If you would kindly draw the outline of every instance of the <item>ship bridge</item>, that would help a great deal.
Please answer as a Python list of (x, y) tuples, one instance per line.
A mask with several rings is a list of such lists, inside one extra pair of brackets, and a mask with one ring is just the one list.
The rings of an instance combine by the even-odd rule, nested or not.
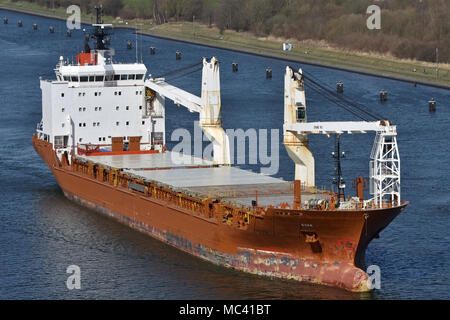
[(112, 64), (76, 65), (65, 65), (63, 62), (61, 57), (60, 62), (60, 66), (55, 70), (57, 79), (60, 81), (64, 81), (69, 82), (69, 86), (117, 86), (142, 85), (144, 80), (147, 69), (145, 65), (140, 63), (128, 64)]

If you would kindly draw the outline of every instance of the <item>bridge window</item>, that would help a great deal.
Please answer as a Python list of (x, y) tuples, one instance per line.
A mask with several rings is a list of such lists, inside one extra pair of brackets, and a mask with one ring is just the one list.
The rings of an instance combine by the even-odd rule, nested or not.
[(122, 74), (121, 76), (121, 80), (127, 80), (128, 78), (129, 77), (125, 74)]
[(89, 76), (89, 82), (94, 82), (95, 80), (95, 76)]
[(305, 120), (306, 116), (306, 112), (305, 107), (302, 106), (297, 108), (297, 121), (301, 121)]
[(128, 75), (128, 80), (135, 80), (136, 76), (135, 74), (132, 74)]
[(142, 80), (144, 75), (142, 74), (137, 74), (136, 76), (136, 80)]
[(95, 81), (98, 82), (103, 82), (104, 80), (104, 76), (103, 75), (101, 76), (95, 76)]
[(80, 82), (88, 82), (88, 76), (81, 76), (80, 78)]
[(120, 80), (120, 75), (114, 75), (114, 80), (116, 81)]
[(71, 76), (71, 81), (74, 82), (78, 82), (79, 80), (78, 76)]

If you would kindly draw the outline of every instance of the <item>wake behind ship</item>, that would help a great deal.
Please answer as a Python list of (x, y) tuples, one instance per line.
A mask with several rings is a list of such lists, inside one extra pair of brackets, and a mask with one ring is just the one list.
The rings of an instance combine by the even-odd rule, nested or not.
[[(104, 38), (110, 25), (102, 23), (101, 12), (97, 8), (97, 21), (89, 38), (96, 39), (95, 50), (86, 42), (84, 52), (77, 55), (76, 64), (68, 64), (62, 56), (55, 70), (56, 80), (41, 80), (42, 98), (42, 118), (32, 139), (34, 147), (53, 173), (65, 196), (131, 227), (193, 255), (216, 264), (255, 274), (309, 282), (344, 288), (353, 291), (366, 291), (371, 289), (367, 274), (363, 271), (365, 251), (369, 242), (381, 232), (408, 204), (400, 198), (400, 164), (395, 127), (387, 120), (344, 122), (307, 122), (304, 84), (308, 77), (301, 71), (286, 67), (284, 103), (284, 145), (295, 166), (295, 180), (291, 182), (231, 167), (229, 138), (222, 128), (219, 65), (216, 58), (202, 60), (202, 94), (198, 97), (169, 84), (161, 77), (146, 77), (147, 69), (143, 63), (118, 64), (111, 60)], [(198, 114), (200, 126), (213, 147), (213, 159), (202, 159), (165, 150), (165, 101), (166, 97)], [(340, 167), (339, 136), (344, 133), (364, 133), (369, 131), (377, 132), (370, 160), (370, 183), (372, 198), (365, 200), (363, 192), (365, 180), (360, 177), (356, 179), (357, 196), (345, 199)], [(323, 134), (336, 136), (336, 178), (337, 192), (317, 190), (314, 186), (314, 157), (308, 147), (310, 134)]]

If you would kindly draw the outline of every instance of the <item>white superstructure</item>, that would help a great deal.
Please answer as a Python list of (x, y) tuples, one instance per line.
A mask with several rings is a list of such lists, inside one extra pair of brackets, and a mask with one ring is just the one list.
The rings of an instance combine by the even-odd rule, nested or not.
[(40, 85), (42, 92), (42, 121), (38, 124), (37, 131), (38, 137), (52, 143), (59, 155), (67, 151), (68, 155), (78, 152), (80, 147), (95, 146), (102, 150), (110, 150), (113, 143), (112, 139), (121, 136), (126, 150), (131, 137), (140, 141), (140, 151), (151, 150), (162, 151), (165, 144), (165, 114), (164, 99), (154, 92), (147, 90), (144, 83), (147, 69), (143, 63), (132, 63), (126, 64), (112, 63), (111, 59), (105, 58), (109, 50), (101, 48), (77, 55), (77, 64), (70, 64), (61, 57), (59, 62), (55, 69), (55, 80), (41, 80)]

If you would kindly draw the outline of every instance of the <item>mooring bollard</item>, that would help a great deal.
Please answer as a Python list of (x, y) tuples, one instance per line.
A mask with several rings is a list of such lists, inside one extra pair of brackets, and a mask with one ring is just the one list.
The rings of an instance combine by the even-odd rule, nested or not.
[(344, 85), (342, 81), (339, 81), (337, 84), (337, 92), (339, 93), (343, 93), (344, 91)]
[(385, 90), (381, 90), (380, 93), (380, 101), (383, 102), (387, 101), (387, 92)]
[(238, 63), (237, 62), (233, 62), (232, 65), (232, 71), (234, 72), (238, 72)]
[(436, 102), (433, 97), (429, 102), (429, 112), (433, 113), (434, 112), (436, 111)]

